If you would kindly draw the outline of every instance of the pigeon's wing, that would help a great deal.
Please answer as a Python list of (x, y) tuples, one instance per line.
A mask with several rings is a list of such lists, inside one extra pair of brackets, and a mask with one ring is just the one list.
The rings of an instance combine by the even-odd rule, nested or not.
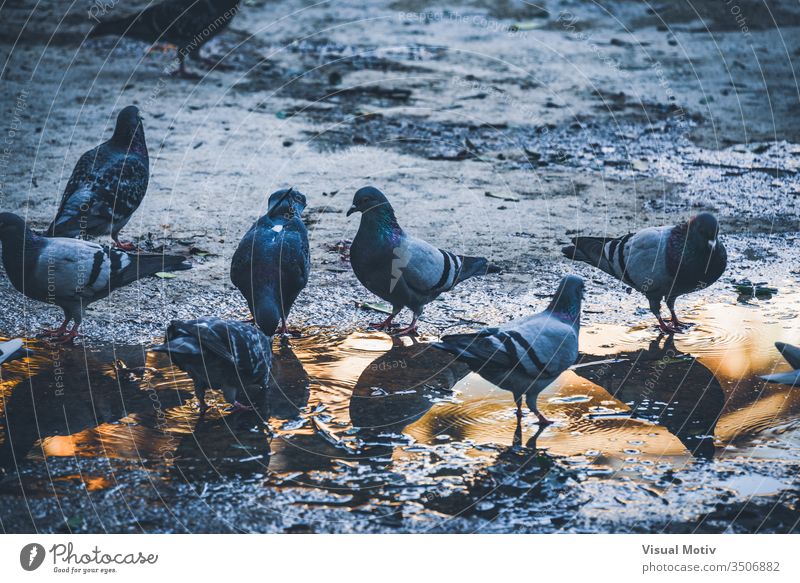
[(615, 267), (619, 273), (618, 277), (633, 287), (647, 295), (651, 293), (664, 293), (671, 288), (673, 278), (668, 271), (666, 262), (668, 239), (673, 227), (646, 228), (630, 236), (625, 242), (620, 244), (616, 250), (613, 258)]
[(556, 376), (574, 363), (578, 355), (578, 343), (577, 334), (574, 328), (551, 316), (546, 312), (512, 322), (499, 328), (488, 328), (474, 334), (462, 334), (446, 336), (438, 346), (459, 355), (474, 368), (484, 368), (505, 371), (520, 367), (530, 376), (537, 376), (543, 373), (548, 376)]
[(107, 295), (110, 290), (112, 268), (123, 269), (131, 262), (128, 254), (120, 253), (112, 260), (109, 249), (95, 243), (77, 239), (61, 238), (45, 239), (36, 264), (33, 282), (40, 294), (51, 292), (56, 300), (69, 301), (90, 300)]
[(800, 369), (800, 348), (783, 342), (776, 342), (775, 345), (786, 361), (791, 365), (793, 369)]
[(98, 157), (102, 154), (105, 143), (84, 153), (79, 159), (74, 168), (65, 188), (62, 198), (60, 207), (58, 212), (61, 213), (65, 204), (68, 200), (78, 189), (83, 184), (88, 180), (91, 180), (91, 172), (95, 165), (98, 161)]
[[(140, 204), (146, 192), (149, 179), (149, 165), (137, 155), (118, 155), (109, 157), (99, 167), (92, 161), (93, 166), (80, 174), (80, 179), (70, 183), (62, 201), (59, 211), (50, 229), (52, 234), (60, 236), (73, 236), (97, 233), (107, 231), (117, 232), (125, 225)], [(78, 165), (84, 165), (85, 154)]]
[(452, 288), (461, 268), (461, 258), (449, 252), (441, 250), (423, 240), (406, 235), (401, 240), (400, 245), (395, 248), (391, 268), (391, 287), (402, 286), (406, 288), (411, 296), (417, 300), (410, 303), (423, 304), (430, 301), (441, 293)]

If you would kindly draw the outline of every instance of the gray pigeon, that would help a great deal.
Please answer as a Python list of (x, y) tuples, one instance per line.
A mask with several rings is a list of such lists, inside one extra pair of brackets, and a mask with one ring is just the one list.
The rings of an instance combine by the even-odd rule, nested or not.
[(776, 342), (775, 345), (778, 350), (794, 370), (786, 372), (770, 374), (761, 376), (761, 378), (770, 382), (795, 386), (796, 385), (800, 386), (800, 348), (783, 342)]
[(268, 335), (274, 334), (280, 322), (280, 334), (288, 334), (286, 318), (294, 302), (307, 283), (310, 267), (310, 256), (307, 229), (300, 216), (306, 205), (306, 196), (291, 188), (277, 191), (270, 196), (268, 210), (245, 234), (232, 258), (230, 273), (231, 280), (244, 296), (257, 325)]
[(199, 49), (228, 26), (233, 18), (238, 12), (240, 0), (165, 0), (157, 3), (149, 2), (146, 8), (140, 12), (119, 18), (102, 20), (89, 32), (89, 37), (114, 36), (134, 38), (150, 43), (170, 43), (176, 47), (179, 64), (178, 75), (185, 78), (200, 78), (197, 74), (186, 71), (184, 60), (189, 56), (210, 66), (219, 65), (198, 57)]
[(437, 248), (425, 241), (406, 234), (397, 222), (393, 208), (383, 193), (374, 187), (364, 187), (357, 191), (347, 216), (357, 212), (362, 213), (359, 229), (350, 248), (350, 261), (356, 277), (368, 290), (392, 305), (392, 313), (384, 322), (371, 325), (378, 329), (390, 329), (393, 318), (406, 306), (414, 313), (410, 326), (397, 332), (398, 335), (415, 333), (418, 319), (422, 313), (425, 305), (436, 299), (441, 293), (451, 290), (457, 284), (471, 277), (500, 271), (497, 267), (490, 265), (486, 258), (461, 256)]
[(433, 345), (455, 355), (473, 370), (492, 383), (514, 394), (518, 417), (522, 416), (522, 397), (525, 396), (528, 407), (537, 415), (540, 424), (545, 425), (550, 423), (537, 408), (536, 401), (538, 394), (554, 381), (577, 360), (581, 304), (585, 282), (579, 277), (570, 275), (563, 278), (551, 302), (543, 312), (512, 321), (499, 327), (486, 328), (476, 333), (448, 335)]
[[(15, 288), (29, 298), (61, 307), (66, 318), (58, 329), (45, 331), (45, 335), (67, 342), (76, 337), (86, 306), (107, 296), (113, 291), (144, 277), (158, 272), (190, 269), (182, 256), (153, 254), (130, 254), (118, 249), (79, 239), (38, 236), (28, 228), (22, 218), (12, 213), (0, 213), (0, 240), (2, 244), (2, 258), (6, 273)], [(67, 326), (73, 320), (75, 325), (67, 332)]]
[(47, 229), (47, 235), (53, 237), (80, 237), (110, 235), (117, 246), (126, 250), (135, 249), (131, 243), (119, 243), (119, 232), (128, 222), (143, 200), (149, 182), (149, 160), (141, 118), (137, 106), (128, 106), (119, 113), (113, 135), (109, 140), (82, 155), (78, 161), (66, 186), (56, 217)]
[(23, 341), (20, 339), (12, 339), (4, 342), (0, 342), (0, 365), (7, 361), (9, 361), (24, 355), (25, 351), (23, 349)]
[[(617, 238), (589, 237), (579, 237), (572, 239), (572, 245), (562, 248), (565, 257), (587, 263), (613, 276), (645, 295), (662, 331), (670, 335), (678, 331), (686, 325), (679, 321), (674, 308), (675, 301), (678, 296), (707, 287), (721, 277), (727, 265), (727, 254), (724, 246), (719, 239), (719, 224), (711, 213), (701, 213), (685, 223), (674, 226), (648, 228)], [(665, 299), (671, 315), (671, 324), (665, 323), (660, 314), (662, 299)]]
[(208, 408), (205, 399), (206, 390), (214, 388), (220, 389), (227, 401), (239, 409), (251, 409), (264, 401), (268, 390), (272, 357), (272, 339), (252, 325), (236, 321), (228, 321), (212, 317), (186, 321), (173, 320), (167, 330), (164, 344), (153, 347), (154, 351), (168, 353), (173, 363), (188, 374), (193, 381), (202, 413)]

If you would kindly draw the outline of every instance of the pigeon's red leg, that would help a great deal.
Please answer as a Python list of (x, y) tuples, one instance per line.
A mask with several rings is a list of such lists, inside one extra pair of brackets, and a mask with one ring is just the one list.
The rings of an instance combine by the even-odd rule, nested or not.
[(417, 335), (417, 329), (418, 325), (417, 322), (418, 318), (415, 314), (409, 326), (401, 329), (394, 333), (393, 332), (393, 336), (413, 335)]
[(233, 402), (233, 411), (252, 411), (255, 409), (251, 406), (245, 405), (241, 403), (238, 400)]
[(668, 324), (659, 316), (658, 318), (659, 326), (662, 332), (669, 335), (674, 335), (678, 330), (669, 324)]
[(39, 335), (41, 337), (53, 338), (54, 337), (59, 337), (63, 335), (67, 332), (67, 325), (70, 319), (66, 317), (65, 319), (58, 329), (46, 329), (42, 331)]
[(285, 319), (282, 319), (281, 324), (277, 332), (282, 336), (288, 336), (290, 333)]
[(53, 340), (56, 344), (65, 344), (72, 343), (76, 337), (80, 336), (78, 332), (79, 323), (76, 323), (69, 332)]
[(120, 242), (117, 237), (113, 237), (114, 247), (118, 248), (124, 251), (133, 251), (137, 249), (136, 245), (131, 242)]
[(533, 411), (536, 415), (538, 420), (538, 426), (543, 427), (555, 423), (552, 421), (547, 419), (543, 415), (538, 409), (534, 406)]
[(382, 322), (376, 323), (370, 323), (368, 327), (377, 330), (387, 330), (391, 328), (393, 319), (396, 315), (396, 313), (392, 313), (394, 314), (389, 315), (387, 319)]
[(671, 316), (671, 321), (672, 327), (678, 331), (683, 328), (686, 328), (690, 326), (690, 324), (679, 320), (673, 306), (668, 301), (667, 303)]

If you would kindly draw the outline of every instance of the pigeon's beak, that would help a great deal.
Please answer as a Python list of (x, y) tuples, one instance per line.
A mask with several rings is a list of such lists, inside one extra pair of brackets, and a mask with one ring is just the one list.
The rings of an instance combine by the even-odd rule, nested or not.
[(348, 217), (354, 213), (360, 211), (354, 203), (348, 210), (346, 214)]

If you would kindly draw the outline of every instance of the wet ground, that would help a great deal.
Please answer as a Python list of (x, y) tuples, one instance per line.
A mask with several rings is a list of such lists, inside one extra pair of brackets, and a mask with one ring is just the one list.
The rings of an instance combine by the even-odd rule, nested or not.
[[(20, 1), (0, 6), (1, 208), (24, 214), (36, 228), (48, 224), (77, 156), (106, 137), (117, 110), (132, 102), (144, 111), (153, 177), (144, 203), (124, 232), (143, 248), (188, 254), (195, 268), (168, 280), (145, 280), (91, 306), (80, 345), (58, 352), (33, 341), (31, 357), (2, 367), (0, 526), (4, 531), (498, 531), (786, 532), (798, 528), (798, 408), (796, 388), (762, 383), (756, 376), (786, 366), (772, 346), (774, 341), (800, 342), (797, 246), (800, 235), (800, 103), (793, 61), (800, 52), (800, 7), (791, 2), (650, 2), (425, 2), (322, 3), (247, 1), (230, 29), (203, 49), (227, 66), (194, 83), (165, 76), (171, 57), (135, 41), (87, 40), (89, 3)], [(188, 379), (148, 351), (172, 317), (244, 317), (246, 306), (228, 281), (228, 264), (239, 238), (263, 209), (270, 191), (292, 184), (307, 194), (313, 262), (312, 278), (291, 318), (304, 334), (278, 353), (272, 418), (216, 410), (200, 421)], [(449, 250), (490, 256), (504, 272), (467, 282), (425, 312), (420, 344), (393, 347), (389, 336), (363, 331), (376, 314), (358, 305), (375, 301), (358, 284), (342, 256), (357, 224), (343, 215), (356, 188), (370, 182), (386, 191), (405, 227)], [(728, 272), (715, 286), (677, 302), (696, 327), (670, 345), (656, 334), (644, 300), (591, 269), (560, 259), (559, 248), (572, 233), (619, 234), (644, 226), (675, 222), (703, 209), (719, 216), (730, 259)], [(539, 397), (541, 410), (558, 421), (539, 435), (527, 417), (517, 429), (511, 398), (425, 344), (439, 334), (499, 322), (540, 309), (559, 278), (570, 271), (588, 278), (579, 367)], [(0, 336), (29, 336), (58, 319), (57, 310), (21, 299), (0, 269)], [(731, 282), (746, 279), (779, 288), (773, 298), (739, 298)]]

